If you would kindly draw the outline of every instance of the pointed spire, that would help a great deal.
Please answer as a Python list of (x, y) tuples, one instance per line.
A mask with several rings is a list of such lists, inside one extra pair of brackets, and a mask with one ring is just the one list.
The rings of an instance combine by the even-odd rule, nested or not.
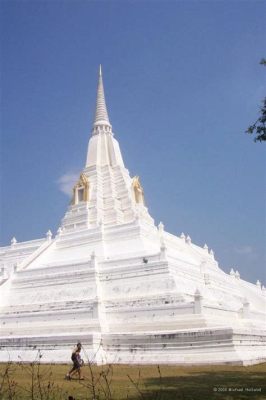
[(14, 246), (17, 242), (16, 238), (14, 236), (11, 240), (11, 246)]
[(111, 131), (111, 126), (108, 115), (105, 99), (103, 82), (102, 73), (102, 68), (100, 64), (99, 71), (99, 76), (97, 92), (96, 106), (95, 117), (93, 127), (93, 134), (97, 134), (99, 131), (98, 127), (106, 128), (108, 126), (107, 131)]
[(191, 244), (191, 239), (189, 235), (188, 235), (185, 240), (186, 240), (187, 245), (188, 244)]

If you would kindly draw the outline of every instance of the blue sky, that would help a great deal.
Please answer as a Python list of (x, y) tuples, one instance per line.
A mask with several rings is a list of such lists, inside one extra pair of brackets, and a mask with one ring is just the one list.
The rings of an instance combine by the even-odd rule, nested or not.
[(266, 68), (259, 65), (260, 58), (266, 57), (265, 2), (251, 1), (107, 1), (1, 1), (2, 24), (1, 90), (2, 95), (1, 132), (1, 245), (7, 245), (14, 235), (19, 241), (42, 237), (48, 229), (56, 232), (70, 199), (63, 192), (69, 179), (84, 167), (95, 105), (98, 65), (102, 62), (106, 96), (110, 119), (130, 173), (141, 177), (149, 210), (156, 222), (163, 221), (166, 230), (178, 235), (183, 231), (191, 236), (193, 242), (213, 248), (223, 270), (238, 269), (243, 278), (253, 281), (259, 279), (265, 283), (265, 144), (256, 144), (243, 132), (258, 116), (258, 109), (266, 91)]

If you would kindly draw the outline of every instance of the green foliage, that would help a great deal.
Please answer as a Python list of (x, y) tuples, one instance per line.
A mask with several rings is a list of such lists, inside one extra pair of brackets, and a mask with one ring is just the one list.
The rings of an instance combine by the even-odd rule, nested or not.
[[(255, 123), (250, 126), (249, 127), (246, 131), (249, 134), (255, 134), (254, 142), (261, 141), (259, 142), (266, 141), (266, 96), (263, 101), (263, 104), (260, 110), (260, 116)], [(263, 58), (260, 62), (260, 64), (266, 66), (266, 59)]]

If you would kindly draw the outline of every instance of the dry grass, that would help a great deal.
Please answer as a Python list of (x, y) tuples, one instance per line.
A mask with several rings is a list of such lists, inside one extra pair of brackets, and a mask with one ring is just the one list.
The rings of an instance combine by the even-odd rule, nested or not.
[(115, 365), (99, 367), (95, 366), (83, 366), (84, 381), (73, 380), (65, 382), (64, 377), (70, 366), (66, 365), (41, 365), (37, 363), (33, 365), (9, 364), (9, 378), (3, 379), (8, 364), (0, 364), (0, 383), (1, 387), (0, 394), (0, 400), (22, 400), (26, 399), (43, 400), (56, 400), (67, 399), (71, 395), (77, 400), (93, 399), (92, 376), (94, 381), (94, 395), (96, 399), (122, 400), (126, 399), (133, 400), (141, 399), (158, 400), (176, 400), (181, 399), (192, 400), (223, 399), (228, 400), (254, 399), (259, 400), (266, 399), (266, 364), (245, 367), (237, 366), (160, 366)]

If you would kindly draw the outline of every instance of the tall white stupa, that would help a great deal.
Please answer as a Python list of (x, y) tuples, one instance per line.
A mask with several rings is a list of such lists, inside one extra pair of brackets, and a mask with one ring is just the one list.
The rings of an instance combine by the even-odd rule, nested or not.
[(131, 178), (124, 164), (118, 143), (114, 136), (106, 107), (102, 75), (100, 68), (95, 117), (89, 142), (86, 163), (74, 188), (72, 200), (55, 236), (48, 231), (45, 238), (19, 243), (13, 237), (10, 246), (0, 247), (0, 361), (21, 359), (27, 362), (36, 357), (36, 349), (41, 349), (43, 362), (69, 362), (69, 350), (75, 342), (81, 341), (88, 354), (98, 363), (142, 363), (213, 364), (218, 363), (251, 364), (265, 361), (266, 319), (266, 292), (259, 282), (252, 284), (241, 279), (239, 272), (233, 270), (228, 274), (223, 271), (206, 245), (202, 248), (192, 243), (190, 237), (182, 234), (179, 238), (165, 231), (162, 223), (157, 227), (149, 213), (144, 200), (144, 193), (138, 176)]

